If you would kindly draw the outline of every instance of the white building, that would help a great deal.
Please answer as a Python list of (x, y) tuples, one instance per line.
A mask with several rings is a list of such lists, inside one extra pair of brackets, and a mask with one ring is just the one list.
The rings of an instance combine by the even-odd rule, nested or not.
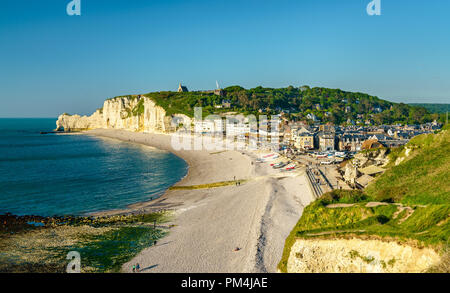
[(223, 119), (213, 119), (215, 120), (208, 119), (204, 119), (206, 120), (195, 121), (194, 124), (194, 131), (197, 133), (211, 134), (215, 133), (219, 133), (224, 131), (224, 124), (222, 120)]
[(312, 113), (308, 113), (310, 114), (307, 114), (306, 118), (311, 120), (315, 122), (319, 120), (318, 119), (316, 115)]
[(239, 123), (227, 123), (226, 126), (226, 134), (230, 136), (235, 136), (248, 134), (250, 132), (250, 128), (249, 124)]

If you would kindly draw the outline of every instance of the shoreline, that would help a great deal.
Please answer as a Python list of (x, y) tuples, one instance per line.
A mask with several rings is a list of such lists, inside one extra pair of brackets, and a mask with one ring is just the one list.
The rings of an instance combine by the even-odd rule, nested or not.
[[(205, 152), (214, 154), (217, 151), (206, 151), (202, 150), (198, 151), (184, 150), (178, 151), (173, 149), (170, 142), (171, 136), (167, 134), (161, 134), (138, 132), (132, 132), (126, 130), (96, 129), (77, 133), (77, 135), (89, 135), (142, 145), (169, 152), (185, 161), (188, 166), (188, 170), (185, 176), (175, 183), (171, 187), (178, 186), (186, 186), (202, 184), (214, 183), (222, 181), (231, 181), (236, 176), (236, 180), (242, 180), (245, 178), (239, 178), (235, 174), (230, 178), (223, 176), (215, 177), (218, 179), (210, 178), (210, 180), (204, 181), (198, 178), (198, 173), (204, 174), (208, 172), (195, 172), (193, 175), (191, 170), (194, 166), (197, 170), (200, 164), (196, 162), (198, 158), (204, 156)], [(171, 192), (170, 187), (166, 191), (156, 198), (137, 202), (129, 205), (125, 208), (116, 209), (93, 212), (85, 215), (90, 216), (109, 216), (139, 212), (157, 212), (165, 209), (163, 208), (154, 208), (156, 201), (165, 199), (162, 197), (169, 197)], [(232, 151), (243, 154), (243, 151)], [(241, 173), (237, 169), (235, 173)]]
[(98, 129), (85, 132), (85, 134), (122, 140), (146, 145), (170, 152), (184, 160), (189, 166), (187, 175), (173, 186), (190, 186), (229, 181), (242, 180), (243, 184), (239, 186), (232, 185), (223, 187), (188, 190), (168, 190), (157, 199), (133, 204), (124, 209), (94, 213), (94, 216), (114, 215), (126, 213), (141, 212), (147, 213), (165, 210), (170, 210), (174, 212), (173, 220), (169, 223), (172, 227), (167, 236), (160, 240), (161, 244), (144, 249), (129, 262), (122, 266), (122, 272), (131, 272), (132, 264), (139, 263), (144, 272), (203, 273), (207, 272), (242, 273), (276, 272), (276, 266), (281, 258), (286, 238), (300, 217), (303, 210), (314, 198), (303, 168), (290, 173), (280, 173), (272, 168), (266, 163), (256, 163), (257, 152), (245, 151), (223, 151), (219, 152), (203, 150), (197, 151), (174, 150), (171, 146), (171, 136), (166, 134), (156, 134), (106, 129)]

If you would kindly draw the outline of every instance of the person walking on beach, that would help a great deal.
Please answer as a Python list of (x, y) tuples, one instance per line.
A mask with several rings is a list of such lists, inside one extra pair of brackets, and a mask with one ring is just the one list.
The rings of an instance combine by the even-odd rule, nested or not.
[(132, 272), (135, 273), (136, 271), (136, 267), (134, 264), (132, 267)]
[(138, 262), (136, 265), (136, 272), (139, 272), (140, 270), (140, 266)]

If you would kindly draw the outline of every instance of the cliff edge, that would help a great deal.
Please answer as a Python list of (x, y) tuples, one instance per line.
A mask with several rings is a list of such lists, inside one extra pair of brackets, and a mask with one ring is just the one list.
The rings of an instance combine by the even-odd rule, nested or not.
[(143, 132), (160, 133), (169, 133), (175, 131), (178, 125), (191, 125), (191, 120), (188, 116), (181, 114), (166, 115), (165, 109), (158, 105), (149, 97), (138, 95), (132, 96), (125, 96), (109, 99), (104, 102), (103, 108), (97, 110), (90, 116), (70, 115), (65, 113), (59, 116), (56, 125), (56, 131), (64, 131), (68, 132), (89, 130), (103, 128), (109, 128)]

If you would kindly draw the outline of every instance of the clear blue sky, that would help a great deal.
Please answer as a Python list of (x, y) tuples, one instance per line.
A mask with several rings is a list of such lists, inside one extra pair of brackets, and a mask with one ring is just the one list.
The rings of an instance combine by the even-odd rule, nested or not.
[(257, 0), (131, 0), (82, 0), (82, 16), (68, 16), (65, 9), (70, 0), (0, 0), (0, 117), (54, 117), (63, 112), (87, 114), (102, 106), (104, 99), (119, 95), (164, 90), (175, 90), (180, 80), (191, 89), (213, 89), (217, 79), (222, 87), (238, 84), (248, 88), (260, 85), (270, 87), (300, 86), (304, 84), (364, 92), (397, 102), (433, 102), (450, 103), (450, 0), (381, 0), (382, 16), (367, 16), (366, 7), (370, 0), (275, 0), (271, 1)]

